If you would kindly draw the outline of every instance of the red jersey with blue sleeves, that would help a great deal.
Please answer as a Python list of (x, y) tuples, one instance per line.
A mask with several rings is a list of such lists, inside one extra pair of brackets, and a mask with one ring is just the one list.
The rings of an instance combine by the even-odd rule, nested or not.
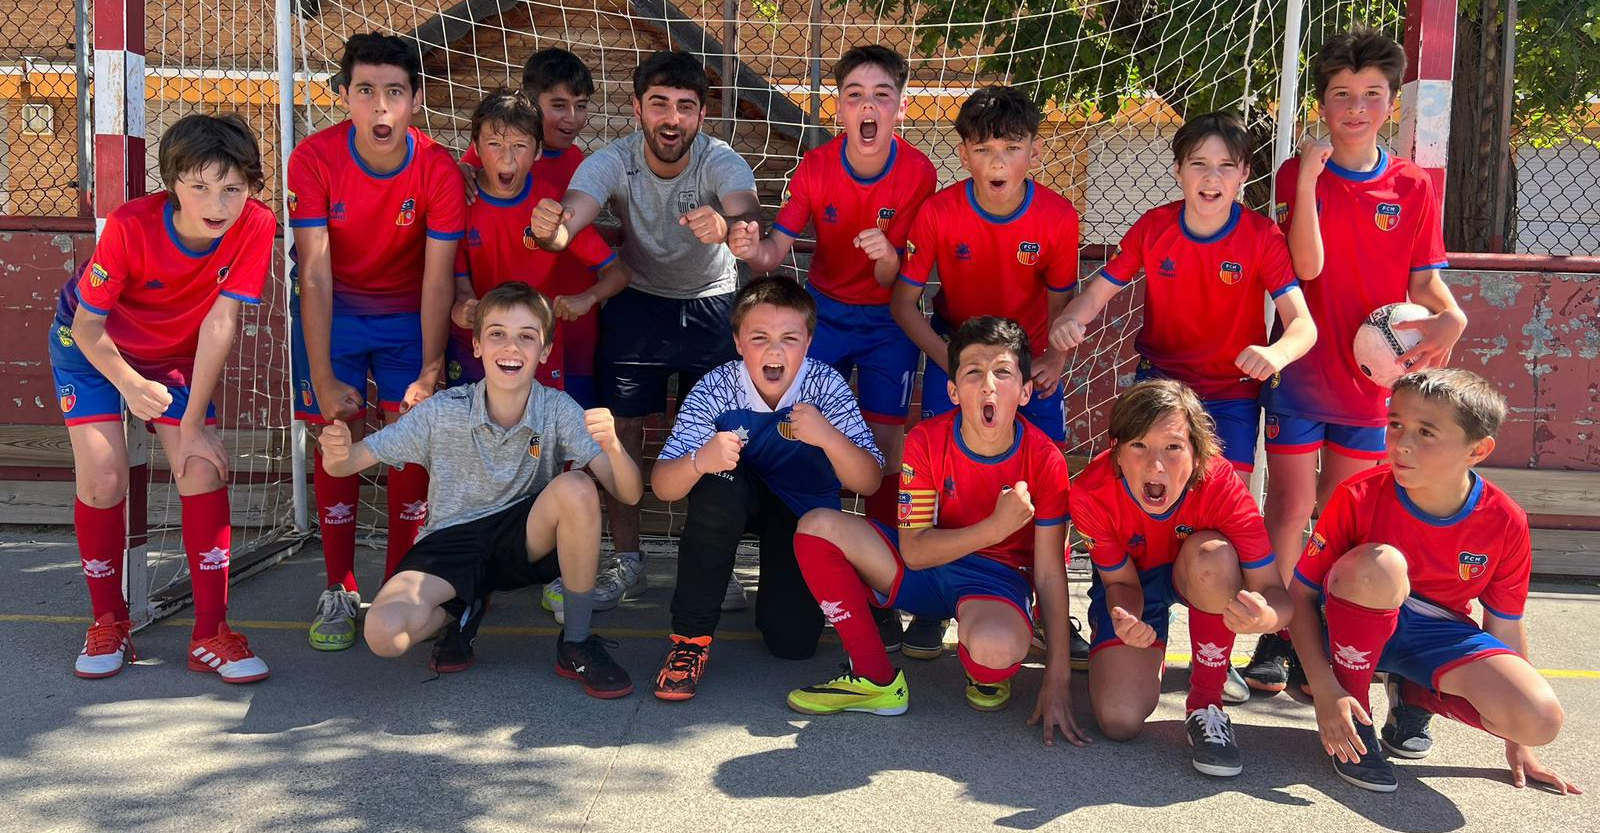
[(1023, 202), (1005, 217), (987, 213), (977, 202), (971, 178), (937, 191), (918, 211), (910, 234), (899, 280), (924, 287), (936, 266), (941, 287), (933, 303), (936, 314), (953, 329), (972, 317), (991, 315), (1010, 318), (1023, 325), (1036, 356), (1048, 348), (1048, 292), (1070, 292), (1078, 280), (1079, 214), (1068, 199), (1031, 180), (1026, 181)]
[(772, 230), (798, 239), (808, 224), (814, 227), (817, 245), (808, 274), (808, 283), (829, 298), (852, 305), (887, 305), (893, 288), (879, 285), (874, 275), (874, 262), (853, 244), (855, 237), (863, 231), (877, 226), (902, 254), (917, 209), (935, 190), (938, 174), (926, 156), (902, 137), (893, 137), (884, 169), (873, 177), (858, 177), (846, 157), (847, 136), (843, 134), (806, 154), (789, 181), (784, 202)]
[(1187, 488), (1170, 510), (1158, 515), (1149, 514), (1135, 499), (1124, 477), (1115, 469), (1110, 450), (1098, 454), (1074, 480), (1070, 504), (1075, 527), (1090, 540), (1090, 557), (1098, 570), (1113, 571), (1131, 562), (1139, 573), (1174, 564), (1186, 537), (1198, 531), (1215, 531), (1226, 537), (1236, 550), (1242, 569), (1258, 569), (1272, 565), (1275, 559), (1260, 511), (1250, 493), (1226, 459), (1214, 457), (1201, 481)]
[(549, 252), (537, 246), (528, 223), (532, 208), (543, 198), (560, 200), (563, 191), (530, 173), (518, 195), (507, 199), (497, 198), (480, 189), (477, 200), (468, 208), (464, 239), (457, 247), (454, 272), (457, 277), (469, 277), (476, 295), (480, 297), (500, 284), (510, 281), (523, 281), (551, 298), (564, 292), (556, 282), (557, 265), (568, 257), (586, 271), (589, 285), (595, 281), (593, 273), (615, 259), (615, 255), (592, 226), (585, 227), (562, 253)]
[(1297, 580), (1320, 591), (1332, 564), (1353, 548), (1365, 544), (1387, 544), (1405, 555), (1412, 595), (1462, 617), (1471, 615), (1473, 599), (1480, 601), (1488, 612), (1502, 619), (1519, 620), (1524, 612), (1531, 574), (1531, 541), (1526, 513), (1508, 495), (1473, 472), (1470, 492), (1461, 509), (1448, 518), (1433, 517), (1416, 506), (1395, 479), (1388, 464), (1357, 474), (1338, 486), (1322, 514), (1295, 570)]
[(466, 212), (464, 185), (452, 154), (415, 127), (408, 128), (406, 161), (392, 173), (378, 174), (367, 167), (356, 152), (354, 125), (347, 121), (315, 133), (294, 149), (288, 164), (289, 225), (294, 228), (325, 226), (328, 230), (335, 314), (369, 315), (420, 311), (426, 239), (459, 240), (463, 234)]
[(1068, 519), (1069, 473), (1063, 456), (1046, 434), (1019, 416), (1014, 422), (1014, 441), (1007, 451), (992, 457), (981, 456), (968, 449), (961, 435), (961, 413), (959, 409), (921, 421), (907, 434), (898, 499), (898, 524), (901, 529), (959, 529), (974, 525), (992, 516), (1002, 491), (1020, 481), (1026, 482), (1035, 510), (1034, 522), (1021, 527), (1002, 541), (976, 553), (1015, 568), (1030, 569), (1034, 566), (1034, 527), (1064, 524)]
[[(1306, 355), (1286, 368), (1268, 389), (1266, 404), (1272, 411), (1337, 424), (1374, 427), (1385, 424), (1389, 391), (1372, 383), (1360, 371), (1351, 349), (1356, 330), (1373, 309), (1407, 300), (1411, 273), (1447, 267), (1438, 199), (1428, 173), (1409, 160), (1391, 157), (1380, 148), (1379, 162), (1371, 172), (1350, 171), (1330, 162), (1316, 182), (1318, 220), (1324, 254), (1322, 275), (1301, 285), (1310, 312), (1318, 328), (1318, 339)], [(1286, 234), (1294, 211), (1299, 159), (1289, 159), (1278, 171), (1276, 218)]]
[(56, 323), (70, 328), (79, 307), (106, 317), (106, 331), (129, 364), (150, 380), (177, 387), (188, 386), (198, 345), (198, 330), (220, 295), (251, 304), (260, 303), (271, 261), (277, 222), (272, 209), (258, 200), (248, 199), (238, 220), (206, 249), (194, 250), (182, 244), (174, 225), (174, 205), (165, 191), (126, 202), (109, 216), (87, 268), (70, 278), (59, 295)]
[(1147, 211), (1124, 235), (1118, 253), (1098, 273), (1118, 286), (1127, 286), (1142, 269), (1146, 277), (1144, 322), (1136, 341), (1137, 352), (1163, 376), (1185, 382), (1204, 399), (1256, 399), (1261, 382), (1242, 376), (1234, 361), (1247, 346), (1269, 344), (1261, 303), (1263, 291), (1276, 298), (1298, 287), (1284, 235), (1270, 220), (1235, 203), (1227, 223), (1211, 236), (1197, 237), (1185, 225), (1183, 200)]

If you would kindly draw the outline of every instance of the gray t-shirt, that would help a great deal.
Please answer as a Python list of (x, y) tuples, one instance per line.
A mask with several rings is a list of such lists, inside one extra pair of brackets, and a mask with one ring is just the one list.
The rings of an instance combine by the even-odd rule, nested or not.
[(535, 385), (521, 421), (507, 430), (489, 420), (483, 381), (436, 393), (392, 424), (365, 438), (366, 445), (381, 462), (393, 466), (415, 462), (429, 470), (428, 517), (419, 538), (436, 530), (492, 515), (529, 494), (537, 494), (570, 465), (575, 469), (584, 467), (602, 452), (586, 429), (583, 410), (567, 393)]
[(752, 168), (726, 143), (700, 132), (691, 145), (687, 168), (673, 179), (661, 179), (646, 165), (643, 130), (613, 141), (583, 160), (572, 177), (568, 190), (582, 192), (609, 206), (623, 223), (622, 259), (634, 274), (632, 287), (653, 295), (677, 299), (697, 298), (731, 293), (737, 290), (737, 261), (725, 245), (701, 243), (687, 227), (679, 224), (679, 218), (692, 209), (707, 204), (723, 214), (722, 199), (732, 193), (756, 189)]

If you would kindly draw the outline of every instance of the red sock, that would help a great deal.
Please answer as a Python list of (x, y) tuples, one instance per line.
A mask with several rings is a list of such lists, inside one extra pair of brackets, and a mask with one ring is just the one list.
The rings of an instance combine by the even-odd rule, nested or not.
[(322, 456), (319, 449), (315, 455), (314, 484), (321, 537), (327, 574), (328, 586), (341, 585), (347, 590), (354, 591), (358, 589), (354, 573), (356, 522), (360, 483), (359, 476), (332, 477), (322, 467)]
[(867, 518), (877, 521), (891, 529), (897, 528), (898, 522), (897, 514), (898, 506), (899, 474), (892, 474), (883, 478), (877, 491), (872, 495), (865, 498), (865, 513)]
[(1380, 610), (1354, 604), (1329, 594), (1326, 598), (1326, 616), (1332, 669), (1338, 682), (1370, 714), (1370, 688), (1382, 650), (1396, 628), (1399, 609)]
[(979, 664), (971, 657), (964, 644), (958, 644), (958, 656), (968, 675), (977, 683), (989, 685), (995, 684), (1008, 679), (1016, 674), (1020, 668), (1020, 662), (1005, 668), (993, 668)]
[(75, 533), (91, 600), (92, 613), (96, 619), (107, 613), (113, 613), (116, 621), (129, 620), (129, 609), (122, 587), (126, 545), (125, 500), (107, 509), (94, 508), (75, 498), (74, 509)]
[(1408, 680), (1402, 680), (1401, 699), (1405, 704), (1420, 707), (1430, 712), (1462, 723), (1487, 732), (1479, 712), (1465, 697), (1434, 691)]
[(408, 553), (427, 517), (427, 499), (429, 476), (426, 469), (416, 464), (410, 464), (390, 469), (387, 484), (388, 537), (387, 542), (385, 580), (392, 576), (401, 559)]
[(1223, 707), (1222, 694), (1236, 634), (1228, 628), (1220, 614), (1207, 613), (1191, 606), (1189, 610), (1189, 630), (1192, 655), (1191, 664), (1190, 686), (1185, 709), (1188, 713), (1212, 705)]
[(896, 673), (889, 660), (871, 612), (870, 591), (839, 548), (827, 539), (803, 533), (794, 535), (794, 549), (797, 561), (807, 584), (829, 621), (834, 627), (851, 661), (853, 673), (885, 686), (894, 680)]
[(189, 565), (195, 616), (192, 639), (204, 639), (216, 636), (219, 624), (226, 620), (229, 570), (231, 557), (231, 534), (229, 498), (226, 487), (207, 493), (182, 497), (182, 537)]

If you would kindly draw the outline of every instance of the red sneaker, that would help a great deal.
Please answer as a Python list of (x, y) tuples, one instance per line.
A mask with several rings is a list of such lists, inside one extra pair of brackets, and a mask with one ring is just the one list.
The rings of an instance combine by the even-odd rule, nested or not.
[(187, 667), (193, 671), (217, 673), (226, 683), (248, 683), (265, 679), (270, 673), (265, 663), (250, 651), (245, 635), (233, 631), (224, 623), (219, 623), (217, 636), (206, 639), (191, 640)]
[(90, 679), (106, 678), (118, 674), (127, 662), (136, 658), (130, 636), (131, 622), (126, 620), (118, 621), (113, 618), (113, 614), (107, 613), (101, 615), (88, 630), (84, 645), (75, 663), (75, 674), (81, 678)]

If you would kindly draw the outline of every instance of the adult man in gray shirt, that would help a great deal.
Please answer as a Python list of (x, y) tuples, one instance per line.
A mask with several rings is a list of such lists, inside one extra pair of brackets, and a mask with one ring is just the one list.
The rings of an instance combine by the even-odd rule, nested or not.
[[(633, 107), (641, 129), (600, 149), (580, 164), (562, 201), (542, 200), (531, 213), (531, 231), (541, 247), (558, 252), (608, 204), (623, 225), (622, 259), (634, 273), (632, 285), (607, 302), (601, 311), (596, 380), (599, 401), (616, 415), (619, 438), (636, 461), (642, 458), (644, 417), (665, 412), (668, 378), (676, 374), (680, 399), (704, 373), (734, 358), (729, 312), (737, 285), (737, 261), (724, 244), (730, 220), (757, 220), (760, 209), (751, 168), (728, 144), (700, 133), (710, 83), (699, 61), (686, 52), (655, 52), (635, 70)], [(639, 509), (608, 499), (607, 510), (618, 558), (617, 565), (601, 575), (594, 593), (595, 610), (605, 610), (646, 588), (639, 538)], [(546, 587), (544, 605), (562, 619), (562, 586), (555, 583)], [(742, 606), (743, 596), (736, 583), (730, 585), (728, 607)]]

